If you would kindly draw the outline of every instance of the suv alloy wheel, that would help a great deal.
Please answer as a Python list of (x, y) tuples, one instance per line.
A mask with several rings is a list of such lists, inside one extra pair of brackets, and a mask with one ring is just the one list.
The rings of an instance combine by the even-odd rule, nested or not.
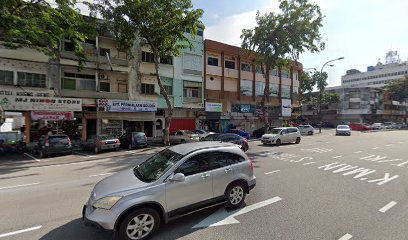
[(226, 204), (226, 208), (229, 209), (236, 209), (242, 206), (244, 202), (246, 195), (246, 189), (243, 183), (239, 182), (237, 182), (230, 185), (227, 190), (226, 193), (228, 199)]
[(120, 240), (142, 240), (150, 238), (158, 229), (160, 225), (160, 217), (156, 210), (149, 208), (143, 208), (134, 211), (129, 214), (124, 218), (119, 227), (118, 232)]

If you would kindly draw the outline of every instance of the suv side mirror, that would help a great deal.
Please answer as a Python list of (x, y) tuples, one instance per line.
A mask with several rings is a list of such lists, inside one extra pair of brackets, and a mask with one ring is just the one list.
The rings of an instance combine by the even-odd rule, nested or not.
[(169, 179), (171, 183), (172, 182), (181, 182), (185, 181), (185, 175), (182, 173), (177, 173)]

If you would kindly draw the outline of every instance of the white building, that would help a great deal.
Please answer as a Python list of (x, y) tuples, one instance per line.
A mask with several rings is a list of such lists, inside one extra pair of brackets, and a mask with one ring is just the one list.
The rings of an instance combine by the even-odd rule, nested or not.
[(379, 61), (376, 66), (368, 66), (366, 72), (360, 72), (359, 70), (353, 69), (347, 71), (346, 75), (342, 76), (342, 83), (341, 83), (343, 87), (365, 87), (380, 88), (386, 86), (386, 84), (395, 80), (403, 79), (408, 73), (408, 61), (404, 62), (400, 61), (397, 55), (397, 51), (391, 51), (386, 54), (386, 62), (387, 63), (383, 64)]

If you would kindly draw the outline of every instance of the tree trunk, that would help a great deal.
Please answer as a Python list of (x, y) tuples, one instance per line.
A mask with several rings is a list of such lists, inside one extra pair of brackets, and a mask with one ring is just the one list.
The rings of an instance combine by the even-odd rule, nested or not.
[(169, 146), (170, 145), (169, 136), (169, 130), (173, 112), (173, 108), (167, 93), (164, 88), (162, 84), (161, 79), (159, 72), (159, 56), (157, 52), (153, 50), (155, 66), (156, 75), (161, 94), (164, 98), (166, 102), (167, 106), (167, 114), (165, 114), (165, 127), (163, 135), (164, 140), (164, 144), (165, 146)]
[[(265, 83), (264, 91), (261, 102), (262, 113), (262, 117), (264, 124), (265, 128), (269, 126), (269, 121), (267, 111), (267, 106), (265, 106), (265, 103), (269, 96), (269, 65), (266, 64), (264, 73)], [(263, 65), (262, 66), (263, 68)]]

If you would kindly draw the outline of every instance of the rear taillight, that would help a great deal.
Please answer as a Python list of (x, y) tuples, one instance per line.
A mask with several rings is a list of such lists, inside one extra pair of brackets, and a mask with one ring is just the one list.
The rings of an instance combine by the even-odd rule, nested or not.
[(46, 142), (44, 143), (46, 147), (47, 146), (48, 147), (49, 146), (49, 142), (48, 139), (44, 141)]
[(192, 136), (187, 136), (187, 138), (192, 138)]
[(254, 170), (254, 166), (252, 160), (250, 159), (246, 153), (244, 153), (247, 158), (250, 162), (251, 167), (251, 171), (250, 174), (253, 175)]
[(71, 145), (71, 141), (69, 137), (68, 140), (68, 144)]
[(101, 146), (102, 145), (105, 145), (107, 143), (103, 141), (100, 141)]
[(120, 144), (119, 138), (118, 140), (117, 138), (116, 143)]

